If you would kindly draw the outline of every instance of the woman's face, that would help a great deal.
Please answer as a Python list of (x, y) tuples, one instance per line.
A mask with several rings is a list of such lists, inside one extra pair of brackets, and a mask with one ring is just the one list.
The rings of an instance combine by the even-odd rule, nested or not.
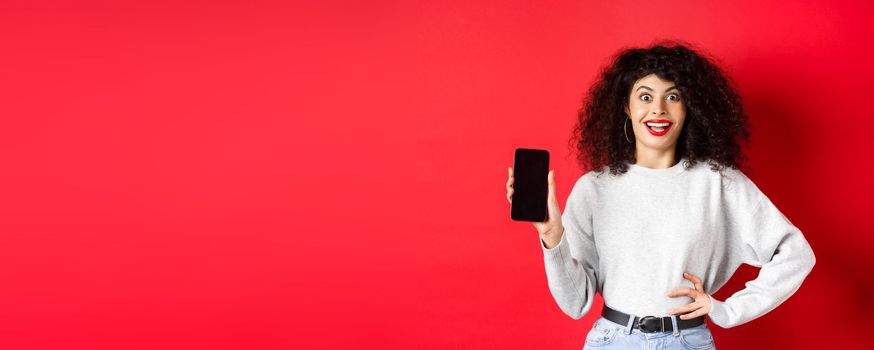
[(685, 108), (682, 96), (673, 82), (660, 79), (656, 74), (650, 74), (640, 79), (633, 85), (626, 110), (635, 136), (637, 148), (649, 148), (653, 150), (664, 151), (675, 147), (685, 119)]

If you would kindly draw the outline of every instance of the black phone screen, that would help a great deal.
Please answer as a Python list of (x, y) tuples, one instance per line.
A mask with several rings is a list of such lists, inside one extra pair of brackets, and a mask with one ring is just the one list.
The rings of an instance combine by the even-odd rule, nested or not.
[(545, 150), (521, 148), (515, 150), (513, 171), (514, 181), (511, 208), (511, 219), (519, 221), (532, 221), (543, 222), (548, 218), (547, 206), (549, 159), (549, 152)]

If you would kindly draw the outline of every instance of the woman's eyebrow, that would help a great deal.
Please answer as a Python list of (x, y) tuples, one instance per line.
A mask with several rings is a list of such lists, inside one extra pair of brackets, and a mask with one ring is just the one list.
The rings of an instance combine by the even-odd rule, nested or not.
[[(651, 91), (655, 91), (653, 89), (647, 86), (643, 85), (641, 85), (636, 91), (641, 89), (644, 88)], [(665, 92), (667, 92), (672, 90), (676, 90), (677, 88), (676, 86), (672, 86), (665, 90)]]

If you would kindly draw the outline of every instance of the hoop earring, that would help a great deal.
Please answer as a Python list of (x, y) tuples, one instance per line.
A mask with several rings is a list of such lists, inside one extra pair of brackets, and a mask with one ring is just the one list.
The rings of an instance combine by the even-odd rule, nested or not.
[(625, 118), (624, 127), (623, 125), (623, 130), (625, 134), (625, 137), (628, 142), (628, 143), (632, 143), (632, 142), (629, 138), (627, 134), (627, 124), (628, 118)]

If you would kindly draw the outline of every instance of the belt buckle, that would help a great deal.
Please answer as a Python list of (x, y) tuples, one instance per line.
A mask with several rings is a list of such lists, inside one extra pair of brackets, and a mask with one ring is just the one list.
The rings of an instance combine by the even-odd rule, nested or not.
[[(638, 327), (642, 332), (647, 333), (652, 333), (662, 331), (664, 328), (664, 319), (660, 317), (650, 316), (646, 316), (639, 319), (638, 322)], [(658, 327), (661, 326), (661, 328)]]

